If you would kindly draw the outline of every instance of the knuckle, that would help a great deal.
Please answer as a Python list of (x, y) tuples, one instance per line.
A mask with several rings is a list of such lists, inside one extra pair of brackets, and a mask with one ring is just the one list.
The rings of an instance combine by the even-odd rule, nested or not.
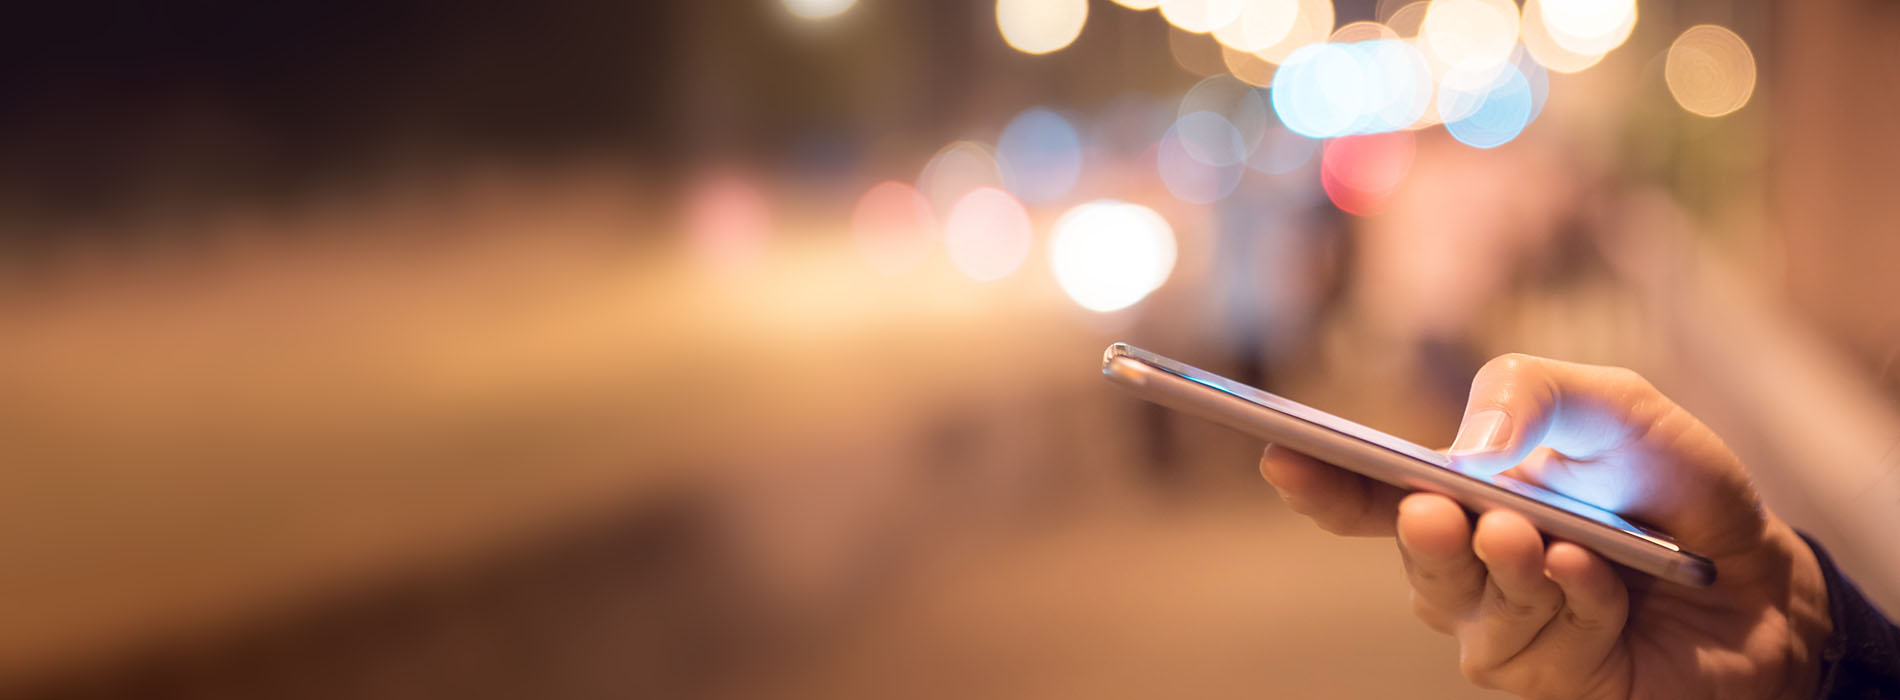
[(1494, 668), (1478, 659), (1475, 655), (1467, 654), (1461, 654), (1459, 665), (1460, 675), (1468, 682), (1481, 688), (1490, 689), (1497, 689), (1499, 685), (1497, 675)]
[(1351, 499), (1341, 498), (1330, 498), (1318, 504), (1305, 514), (1324, 530), (1334, 534), (1345, 535), (1353, 534), (1359, 524), (1361, 508), (1355, 506)]
[(1446, 614), (1428, 599), (1414, 590), (1411, 594), (1411, 602), (1414, 615), (1430, 628), (1442, 634), (1450, 634), (1452, 630), (1449, 618)]
[(1357, 533), (1357, 522), (1350, 518), (1335, 514), (1324, 514), (1317, 516), (1311, 516), (1315, 523), (1322, 529), (1332, 534), (1339, 535), (1352, 535)]
[(1554, 611), (1552, 605), (1539, 601), (1529, 601), (1511, 598), (1505, 595), (1489, 596), (1488, 608), (1491, 613), (1506, 620), (1519, 621), (1524, 620), (1547, 619)]
[(1603, 619), (1579, 614), (1573, 609), (1567, 609), (1563, 612), (1565, 623), (1574, 628), (1585, 631), (1601, 631), (1606, 629), (1610, 626), (1609, 622)]
[(1540, 359), (1534, 356), (1522, 353), (1506, 353), (1495, 357), (1485, 363), (1479, 371), (1480, 375), (1514, 376), (1522, 373), (1536, 366)]
[(1653, 385), (1643, 376), (1635, 370), (1623, 367), (1614, 367), (1609, 370), (1609, 378), (1615, 383), (1633, 390), (1643, 392), (1655, 392)]

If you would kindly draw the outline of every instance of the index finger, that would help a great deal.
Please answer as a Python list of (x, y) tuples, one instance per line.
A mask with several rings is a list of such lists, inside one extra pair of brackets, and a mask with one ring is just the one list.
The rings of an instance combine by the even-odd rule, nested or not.
[(1352, 536), (1393, 536), (1398, 504), (1406, 493), (1398, 488), (1322, 462), (1304, 454), (1276, 445), (1268, 445), (1259, 464), (1261, 473), (1293, 510), (1309, 517), (1321, 527), (1336, 534)]

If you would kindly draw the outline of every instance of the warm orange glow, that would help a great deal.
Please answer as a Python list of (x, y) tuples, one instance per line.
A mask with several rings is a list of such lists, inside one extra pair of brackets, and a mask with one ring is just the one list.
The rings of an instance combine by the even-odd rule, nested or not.
[(1680, 106), (1692, 113), (1708, 117), (1719, 117), (1743, 108), (1752, 95), (1756, 80), (1756, 68), (1752, 53), (1746, 43), (1732, 31), (1716, 25), (1699, 25), (1686, 30), (1671, 46), (1666, 57), (1665, 76), (1670, 92)]

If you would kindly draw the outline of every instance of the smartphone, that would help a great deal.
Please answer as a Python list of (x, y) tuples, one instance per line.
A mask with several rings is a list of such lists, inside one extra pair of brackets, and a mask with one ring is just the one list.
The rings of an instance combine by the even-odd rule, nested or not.
[(1544, 534), (1583, 546), (1616, 563), (1687, 587), (1706, 587), (1714, 581), (1716, 572), (1712, 561), (1682, 549), (1666, 535), (1633, 523), (1612, 512), (1503, 475), (1485, 478), (1460, 472), (1447, 455), (1261, 390), (1118, 342), (1106, 349), (1102, 371), (1108, 379), (1147, 400), (1196, 415), (1380, 481), (1409, 490), (1435, 492), (1451, 498), (1476, 513), (1502, 508), (1523, 515)]

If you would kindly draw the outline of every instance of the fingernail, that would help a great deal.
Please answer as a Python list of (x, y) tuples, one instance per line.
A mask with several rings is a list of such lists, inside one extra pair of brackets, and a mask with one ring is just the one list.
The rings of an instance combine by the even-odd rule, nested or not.
[(1485, 453), (1501, 450), (1509, 438), (1509, 427), (1508, 418), (1503, 411), (1496, 409), (1487, 409), (1469, 416), (1464, 422), (1447, 455), (1467, 455)]
[(1286, 492), (1275, 487), (1275, 493), (1284, 504), (1296, 511), (1300, 510), (1295, 498), (1291, 496)]

